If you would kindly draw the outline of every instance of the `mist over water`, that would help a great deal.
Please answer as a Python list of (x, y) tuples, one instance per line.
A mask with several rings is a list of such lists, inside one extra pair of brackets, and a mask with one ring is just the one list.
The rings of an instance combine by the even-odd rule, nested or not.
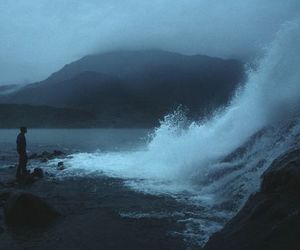
[[(63, 175), (103, 174), (114, 177), (123, 178), (125, 184), (137, 191), (161, 195), (170, 195), (181, 201), (191, 203), (207, 209), (206, 214), (202, 210), (200, 219), (196, 215), (187, 220), (187, 226), (186, 237), (197, 238), (199, 245), (203, 244), (207, 240), (209, 235), (220, 228), (220, 218), (224, 221), (230, 218), (243, 204), (250, 194), (258, 189), (261, 175), (270, 165), (273, 160), (290, 149), (299, 146), (300, 128), (300, 81), (300, 33), (299, 20), (282, 25), (274, 40), (265, 51), (265, 54), (259, 62), (256, 70), (248, 70), (248, 80), (236, 93), (229, 105), (218, 111), (210, 118), (192, 122), (186, 119), (184, 113), (179, 110), (165, 117), (160, 126), (150, 135), (148, 143), (139, 149), (124, 151), (85, 153), (74, 154), (65, 161), (68, 168)], [(220, 211), (217, 206), (230, 200), (231, 205), (231, 211)]]

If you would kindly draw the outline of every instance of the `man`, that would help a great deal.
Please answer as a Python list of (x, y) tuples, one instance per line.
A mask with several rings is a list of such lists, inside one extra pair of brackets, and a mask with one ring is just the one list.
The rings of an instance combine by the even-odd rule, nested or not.
[(28, 175), (28, 173), (26, 168), (28, 157), (27, 159), (26, 144), (26, 139), (25, 135), (27, 132), (27, 128), (25, 127), (20, 127), (20, 132), (18, 136), (17, 137), (16, 143), (17, 145), (17, 151), (19, 155), (19, 164), (17, 170), (16, 177), (18, 180), (22, 179)]

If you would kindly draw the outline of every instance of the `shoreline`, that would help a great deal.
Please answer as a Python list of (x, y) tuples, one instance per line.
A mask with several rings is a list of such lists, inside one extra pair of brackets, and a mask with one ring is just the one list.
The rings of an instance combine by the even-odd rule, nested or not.
[(2, 183), (14, 179), (15, 168), (0, 168), (1, 181), (0, 190), (19, 191), (24, 191), (40, 197), (63, 215), (63, 216), (47, 227), (40, 230), (32, 228), (9, 228), (4, 224), (3, 206), (0, 206), (1, 213), (0, 220), (0, 239), (3, 249), (75, 249), (185, 249), (187, 244), (179, 233), (184, 231), (184, 225), (171, 218), (131, 218), (120, 215), (137, 211), (150, 212), (163, 206), (168, 207), (180, 206), (173, 198), (154, 196), (135, 192), (125, 187), (120, 179), (104, 177), (75, 177), (62, 180), (45, 177), (29, 185), (14, 185), (4, 188)]

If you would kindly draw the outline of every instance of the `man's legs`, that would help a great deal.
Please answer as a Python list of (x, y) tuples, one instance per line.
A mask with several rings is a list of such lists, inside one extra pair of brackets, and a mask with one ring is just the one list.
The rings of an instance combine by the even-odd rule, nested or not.
[(17, 168), (16, 178), (19, 179), (24, 177), (28, 174), (27, 171), (26, 164), (27, 166), (27, 155), (21, 155), (20, 153), (19, 158), (19, 164)]

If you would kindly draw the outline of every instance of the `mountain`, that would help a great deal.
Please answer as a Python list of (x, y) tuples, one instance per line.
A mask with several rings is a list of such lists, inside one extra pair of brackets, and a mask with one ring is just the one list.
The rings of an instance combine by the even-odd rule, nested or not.
[(101, 54), (87, 56), (65, 66), (60, 70), (54, 73), (44, 81), (28, 85), (16, 92), (0, 97), (0, 103), (8, 103), (38, 105), (45, 105), (63, 108), (70, 108), (87, 111), (96, 115), (98, 120), (113, 121), (113, 124), (122, 124), (130, 126), (137, 124), (154, 125), (166, 114), (179, 105), (189, 108), (191, 116), (198, 116), (225, 104), (230, 98), (234, 90), (243, 79), (243, 64), (235, 60), (226, 60), (204, 56), (189, 56), (158, 50), (148, 50), (146, 51), (117, 51)]
[(114, 76), (132, 84), (134, 83), (141, 84), (150, 82), (143, 82), (158, 70), (161, 73), (168, 73), (168, 71), (180, 70), (180, 72), (185, 73), (202, 74), (208, 71), (217, 70), (225, 66), (224, 71), (235, 68), (240, 62), (233, 60), (224, 60), (201, 55), (189, 56), (176, 53), (159, 50), (147, 50), (145, 51), (116, 51), (100, 54), (86, 56), (77, 61), (66, 65), (60, 70), (51, 75), (46, 81), (55, 82), (59, 82), (65, 80), (70, 79), (80, 73), (87, 71), (94, 71)]
[(0, 96), (2, 95), (6, 95), (18, 90), (18, 89), (22, 88), (18, 85), (12, 84), (10, 85), (0, 85)]

